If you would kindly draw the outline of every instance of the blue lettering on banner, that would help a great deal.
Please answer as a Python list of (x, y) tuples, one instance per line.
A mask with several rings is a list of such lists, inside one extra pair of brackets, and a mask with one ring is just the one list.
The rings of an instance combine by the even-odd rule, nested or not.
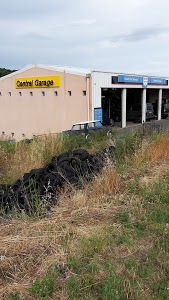
[(167, 84), (167, 80), (163, 78), (156, 78), (150, 77), (148, 83), (151, 84), (162, 85), (166, 85)]
[[(95, 108), (94, 111), (94, 120), (100, 120), (102, 122), (103, 117), (102, 114), (103, 116), (102, 112), (102, 108)], [(98, 122), (97, 124), (96, 122), (96, 126), (100, 126), (102, 125)]]
[(129, 83), (138, 84), (142, 84), (143, 87), (146, 88), (148, 84), (161, 85), (167, 85), (168, 81), (164, 78), (153, 77), (141, 76), (124, 75), (118, 75), (118, 83)]
[(122, 75), (118, 75), (118, 82), (123, 83), (130, 83), (141, 84), (142, 82), (142, 77), (138, 76), (134, 76)]

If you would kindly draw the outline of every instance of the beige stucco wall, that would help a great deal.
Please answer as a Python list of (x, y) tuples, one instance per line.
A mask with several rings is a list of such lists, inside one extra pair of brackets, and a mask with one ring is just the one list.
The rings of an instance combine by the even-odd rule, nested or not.
[[(74, 75), (62, 72), (57, 72), (52, 70), (44, 69), (38, 67), (34, 67), (19, 74), (15, 74), (0, 81), (0, 90), (1, 94), (0, 99), (0, 136), (3, 131), (6, 136), (11, 136), (12, 131), (16, 140), (19, 140), (23, 138), (22, 133), (28, 138), (32, 138), (33, 134), (37, 135), (39, 134), (60, 132), (71, 128), (72, 124), (78, 122), (88, 120), (88, 106), (91, 110), (91, 105), (88, 105), (88, 95), (83, 96), (83, 90), (87, 91), (87, 78), (84, 76)], [(56, 88), (39, 88), (17, 89), (15, 87), (15, 78), (24, 77), (45, 76), (49, 76), (58, 75), (60, 76), (60, 87)], [(72, 96), (68, 96), (68, 91), (72, 91)], [(45, 96), (41, 95), (43, 90), (45, 92)], [(58, 96), (56, 96), (54, 91), (58, 91)], [(18, 92), (23, 92), (21, 97)], [(32, 97), (29, 92), (34, 92)], [(11, 92), (11, 97), (8, 93)]]

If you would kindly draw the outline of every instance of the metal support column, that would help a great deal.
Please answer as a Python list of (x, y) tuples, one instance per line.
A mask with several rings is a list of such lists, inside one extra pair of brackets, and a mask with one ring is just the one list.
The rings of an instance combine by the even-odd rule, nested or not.
[(121, 101), (121, 127), (124, 128), (126, 127), (126, 104), (127, 90), (125, 87), (123, 90), (122, 88)]
[(158, 102), (158, 113), (157, 111), (158, 115), (158, 120), (161, 120), (161, 115), (162, 101), (162, 89), (159, 89)]
[(146, 89), (143, 89), (142, 92), (142, 100), (141, 98), (142, 102), (142, 123), (145, 123), (146, 121)]

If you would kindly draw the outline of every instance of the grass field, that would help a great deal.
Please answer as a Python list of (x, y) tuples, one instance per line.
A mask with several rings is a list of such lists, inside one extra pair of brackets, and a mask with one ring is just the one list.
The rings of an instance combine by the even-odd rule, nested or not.
[[(136, 134), (123, 136), (120, 140), (115, 137), (113, 141), (116, 147), (112, 160), (98, 176), (89, 184), (84, 183), (84, 189), (77, 191), (73, 189), (68, 193), (66, 189), (61, 195), (58, 206), (54, 207), (51, 213), (44, 218), (29, 217), (24, 214), (16, 216), (2, 217), (0, 223), (0, 299), (9, 300), (31, 300), (35, 299), (44, 300), (50, 299), (75, 300), (165, 300), (169, 299), (169, 134), (153, 134), (145, 136)], [(106, 136), (94, 136), (92, 140), (87, 141), (82, 139), (73, 140), (60, 136), (55, 138), (49, 137), (36, 141), (29, 145), (10, 145), (1, 143), (1, 154), (0, 159), (1, 181), (10, 183), (32, 168), (42, 166), (50, 160), (52, 156), (73, 148), (84, 148), (92, 153), (112, 143)]]

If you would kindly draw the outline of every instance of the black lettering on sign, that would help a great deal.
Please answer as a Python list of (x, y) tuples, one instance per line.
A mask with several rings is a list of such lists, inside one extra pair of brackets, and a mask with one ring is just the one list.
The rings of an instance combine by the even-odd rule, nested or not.
[(16, 83), (17, 87), (20, 87), (20, 82), (19, 79)]
[(38, 86), (39, 84), (39, 80), (35, 80), (35, 86)]

